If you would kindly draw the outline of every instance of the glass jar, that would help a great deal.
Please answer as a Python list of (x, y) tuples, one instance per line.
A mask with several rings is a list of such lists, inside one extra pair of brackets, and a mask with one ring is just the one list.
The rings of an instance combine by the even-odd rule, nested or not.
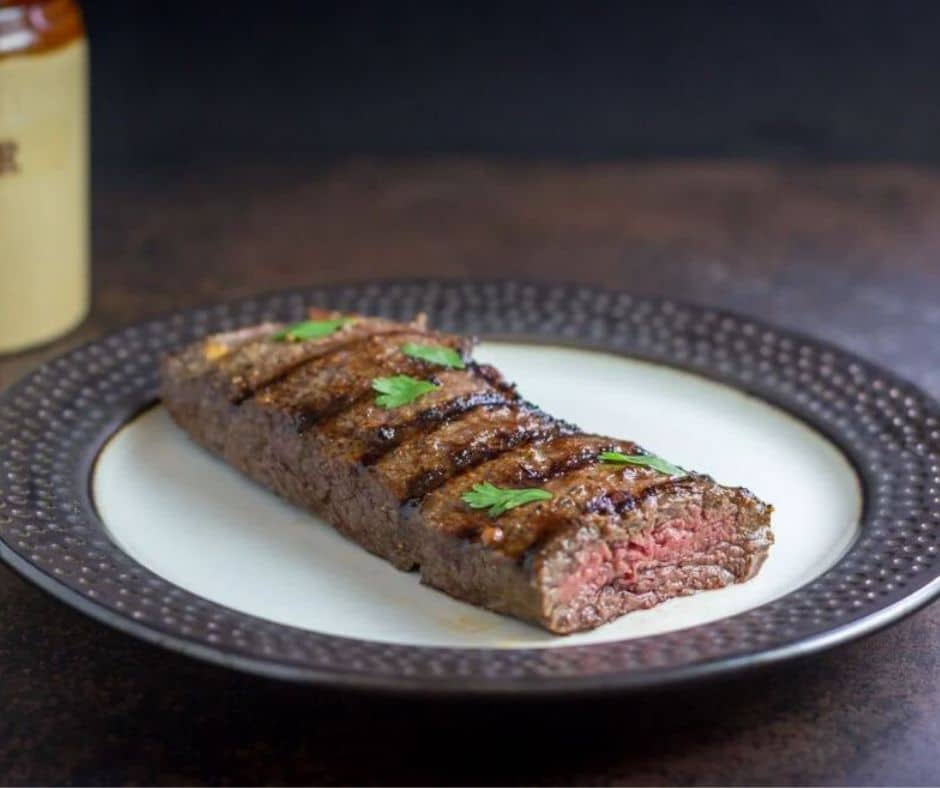
[(74, 0), (0, 0), (0, 352), (11, 352), (52, 339), (79, 324), (87, 312), (89, 296), (88, 103), (88, 61), (87, 44), (80, 11)]

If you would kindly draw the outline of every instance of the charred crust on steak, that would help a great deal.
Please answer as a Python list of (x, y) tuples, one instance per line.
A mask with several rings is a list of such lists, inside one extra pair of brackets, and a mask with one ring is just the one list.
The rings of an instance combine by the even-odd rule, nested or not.
[(418, 435), (403, 444), (376, 464), (376, 470), (401, 502), (424, 497), (443, 484), (475, 467), (488, 462), (520, 446), (536, 444), (558, 434), (559, 426), (543, 414), (529, 410), (519, 402), (484, 407), (441, 425), (427, 435)]
[(495, 388), (508, 394), (518, 396), (516, 392), (517, 387), (515, 383), (507, 380), (498, 369), (488, 364), (483, 364), (473, 361), (468, 361), (466, 368), (469, 373), (485, 381)]
[[(420, 328), (391, 323), (371, 320), (351, 323), (325, 337), (294, 343), (277, 343), (265, 338), (255, 340), (241, 348), (227, 360), (223, 357), (223, 373), (229, 378), (230, 396), (233, 402), (240, 403), (255, 396), (260, 392), (285, 380), (307, 365), (319, 362), (328, 363), (330, 358), (347, 351), (354, 351), (361, 346), (366, 347), (373, 341), (389, 339), (395, 341), (403, 338), (426, 341), (430, 338), (439, 343), (455, 342), (457, 351), (468, 355), (472, 346), (468, 340), (444, 337)], [(252, 365), (255, 360), (261, 363)]]
[[(746, 580), (758, 571), (773, 541), (769, 520), (772, 509), (743, 488), (723, 487), (700, 473), (672, 478), (645, 466), (598, 462), (601, 452), (641, 453), (636, 443), (585, 433), (527, 403), (495, 368), (470, 360), (471, 339), (429, 332), (420, 320), (409, 325), (354, 315), (354, 322), (319, 340), (286, 343), (270, 339), (283, 325), (267, 324), (206, 338), (164, 360), (160, 376), (164, 402), (172, 417), (203, 445), (279, 495), (328, 519), (338, 530), (401, 569), (420, 568), (422, 581), (464, 600), (531, 621), (559, 634), (591, 628), (625, 613), (677, 596)], [(540, 487), (552, 497), (507, 510), (495, 518), (464, 503), (461, 495), (482, 481), (504, 487)], [(439, 387), (413, 402), (389, 410), (377, 405), (371, 385), (375, 377), (396, 374), (433, 378)], [(454, 348), (465, 361), (464, 369), (441, 369), (401, 352), (405, 341), (429, 342)], [(313, 320), (342, 314), (314, 309)]]
[(372, 447), (360, 457), (360, 462), (367, 466), (373, 465), (412, 436), (419, 436), (425, 438), (440, 428), (479, 408), (505, 405), (508, 401), (506, 395), (498, 391), (490, 390), (459, 397), (435, 407), (429, 408), (421, 412), (410, 421), (394, 426), (385, 425), (376, 431)]
[(252, 399), (263, 407), (279, 410), (289, 413), (307, 427), (338, 415), (372, 392), (372, 382), (375, 377), (399, 374), (416, 374), (422, 370), (420, 362), (400, 353), (400, 338), (415, 338), (414, 332), (410, 333), (373, 335), (297, 366), (287, 375), (257, 391)]

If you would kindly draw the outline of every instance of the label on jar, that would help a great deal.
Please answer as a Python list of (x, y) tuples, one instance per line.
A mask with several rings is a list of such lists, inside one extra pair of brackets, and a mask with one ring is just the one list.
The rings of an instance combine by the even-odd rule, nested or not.
[(50, 51), (0, 58), (0, 352), (16, 350), (55, 337), (79, 322), (87, 310), (89, 281), (87, 59), (87, 44), (82, 38)]
[(18, 149), (17, 143), (12, 140), (0, 140), (0, 175), (11, 174), (19, 171), (16, 158)]

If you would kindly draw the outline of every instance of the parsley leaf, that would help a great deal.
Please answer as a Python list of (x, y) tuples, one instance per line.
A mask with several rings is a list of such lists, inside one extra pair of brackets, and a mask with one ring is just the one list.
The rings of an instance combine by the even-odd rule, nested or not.
[(402, 346), (402, 351), (408, 356), (452, 369), (464, 369), (465, 365), (459, 354), (453, 349), (445, 346), (433, 345), (425, 345), (409, 342)]
[(599, 459), (603, 462), (619, 464), (627, 464), (648, 467), (652, 469), (671, 476), (681, 476), (687, 473), (684, 469), (672, 464), (661, 458), (654, 455), (644, 455), (640, 454), (632, 455), (627, 455), (617, 452), (604, 452), (599, 455)]
[(305, 321), (290, 326), (272, 335), (270, 339), (276, 341), (289, 341), (294, 342), (323, 337), (333, 333), (352, 321), (352, 318), (340, 318), (332, 320)]
[(405, 375), (398, 375), (390, 377), (381, 377), (373, 380), (371, 388), (379, 394), (375, 399), (376, 404), (387, 409), (396, 408), (414, 401), (429, 392), (438, 388), (437, 384)]
[(488, 508), (488, 514), (492, 517), (497, 517), (510, 509), (532, 502), (551, 499), (553, 494), (548, 491), (536, 488), (516, 489), (499, 488), (487, 482), (477, 484), (469, 491), (462, 495), (461, 499), (474, 509)]

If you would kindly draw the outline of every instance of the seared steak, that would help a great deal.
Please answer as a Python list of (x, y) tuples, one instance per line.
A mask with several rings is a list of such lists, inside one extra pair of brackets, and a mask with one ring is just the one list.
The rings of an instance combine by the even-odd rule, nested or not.
[[(174, 419), (199, 443), (281, 496), (327, 519), (342, 533), (403, 570), (419, 569), (423, 582), (463, 600), (531, 621), (559, 634), (592, 628), (625, 614), (679, 596), (747, 580), (757, 573), (772, 543), (771, 508), (744, 489), (720, 486), (708, 477), (669, 466), (628, 441), (586, 434), (527, 403), (495, 369), (471, 361), (472, 340), (427, 330), (420, 319), (411, 324), (311, 310), (311, 322), (294, 328), (270, 324), (213, 336), (165, 359), (162, 370), (163, 401)], [(376, 380), (404, 388), (399, 400), (383, 401)], [(408, 350), (415, 346), (448, 354), (444, 360)], [(491, 506), (483, 494), (505, 498), (505, 506)]]

